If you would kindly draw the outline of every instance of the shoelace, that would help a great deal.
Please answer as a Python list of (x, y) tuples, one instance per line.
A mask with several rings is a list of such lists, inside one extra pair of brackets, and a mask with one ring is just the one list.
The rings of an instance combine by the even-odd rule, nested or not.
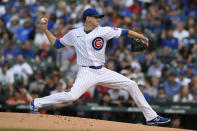
[(160, 119), (160, 117), (158, 117), (153, 120), (156, 122), (158, 122)]

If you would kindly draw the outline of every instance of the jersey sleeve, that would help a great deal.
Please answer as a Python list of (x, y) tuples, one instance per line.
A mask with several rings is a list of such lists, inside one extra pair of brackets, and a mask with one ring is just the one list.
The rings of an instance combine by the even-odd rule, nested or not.
[(121, 28), (111, 27), (105, 27), (104, 30), (105, 35), (105, 39), (109, 40), (110, 39), (114, 38), (118, 38), (122, 35), (121, 34), (122, 29)]
[(74, 45), (73, 42), (74, 44), (73, 39), (73, 31), (72, 30), (67, 33), (61, 38), (60, 39), (61, 44), (63, 44), (65, 46), (73, 46)]

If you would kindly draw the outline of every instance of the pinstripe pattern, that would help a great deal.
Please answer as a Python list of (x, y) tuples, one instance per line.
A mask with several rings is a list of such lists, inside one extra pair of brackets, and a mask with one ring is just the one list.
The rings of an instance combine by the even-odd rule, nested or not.
[[(60, 41), (63, 45), (68, 46), (74, 46), (76, 51), (77, 57), (77, 63), (78, 65), (91, 66), (95, 66), (104, 65), (105, 61), (105, 52), (106, 44), (108, 40), (115, 37), (117, 38), (119, 37), (121, 33), (121, 29), (119, 28), (115, 29), (110, 27), (101, 27), (99, 26), (89, 33), (87, 35), (84, 31), (84, 27), (83, 27), (69, 31), (64, 37), (60, 39)], [(102, 49), (100, 50), (95, 50), (92, 45), (93, 40), (97, 37), (102, 37), (104, 40), (104, 44)]]
[[(74, 84), (70, 92), (59, 93), (44, 97), (35, 99), (35, 106), (39, 108), (48, 105), (65, 102), (68, 101), (72, 101), (77, 99), (86, 91), (91, 87), (99, 84), (103, 85), (107, 87), (127, 90), (133, 98), (136, 103), (143, 113), (147, 121), (154, 119), (157, 115), (156, 113), (150, 106), (146, 101), (143, 95), (135, 82), (113, 71), (109, 70), (105, 68), (99, 69), (92, 69), (88, 67), (82, 67), (80, 66), (78, 74)], [(119, 37), (121, 33), (121, 28), (114, 29), (110, 27), (98, 27), (88, 34), (84, 33), (84, 27), (72, 30), (68, 33), (62, 38), (60, 40), (62, 44), (70, 46), (74, 46), (77, 54), (77, 61), (78, 65), (89, 66), (95, 66), (104, 65), (105, 61), (105, 54), (104, 56), (107, 40), (115, 37)], [(95, 50), (92, 45), (92, 41), (97, 37), (101, 37), (104, 39), (104, 43), (103, 48), (99, 50)]]
[(65, 102), (68, 101), (73, 101), (77, 99), (86, 91), (97, 84), (112, 88), (123, 89), (128, 91), (138, 106), (142, 111), (147, 121), (154, 119), (157, 115), (156, 113), (150, 106), (146, 101), (144, 97), (138, 87), (136, 83), (136, 82), (133, 81), (124, 76), (113, 71), (109, 70), (105, 68), (99, 69), (97, 70), (86, 67), (80, 67), (76, 80), (70, 92), (66, 92), (60, 93), (55, 94), (41, 98), (37, 98), (35, 101), (35, 105), (39, 107), (42, 107), (48, 105)]

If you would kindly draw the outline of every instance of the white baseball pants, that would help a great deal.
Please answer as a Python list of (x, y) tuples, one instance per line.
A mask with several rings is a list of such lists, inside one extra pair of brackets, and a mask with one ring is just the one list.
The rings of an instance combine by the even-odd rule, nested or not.
[(68, 101), (73, 101), (77, 99), (91, 87), (95, 86), (97, 84), (102, 85), (106, 87), (121, 89), (127, 90), (130, 94), (139, 108), (140, 108), (144, 115), (147, 121), (154, 119), (157, 115), (156, 113), (150, 106), (145, 99), (143, 95), (139, 89), (136, 82), (131, 80), (124, 76), (116, 72), (110, 70), (104, 67), (101, 69), (92, 69), (88, 67), (80, 67), (75, 82), (72, 87), (70, 92), (63, 92), (55, 94), (41, 98), (36, 98), (34, 103), (36, 107), (40, 108), (48, 105), (60, 103)]

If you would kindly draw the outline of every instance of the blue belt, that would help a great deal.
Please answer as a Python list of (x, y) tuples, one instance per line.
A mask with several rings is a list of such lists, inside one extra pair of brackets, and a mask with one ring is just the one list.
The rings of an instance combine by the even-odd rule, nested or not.
[(98, 66), (81, 66), (84, 67), (88, 67), (92, 69), (100, 69), (104, 66), (102, 65)]

